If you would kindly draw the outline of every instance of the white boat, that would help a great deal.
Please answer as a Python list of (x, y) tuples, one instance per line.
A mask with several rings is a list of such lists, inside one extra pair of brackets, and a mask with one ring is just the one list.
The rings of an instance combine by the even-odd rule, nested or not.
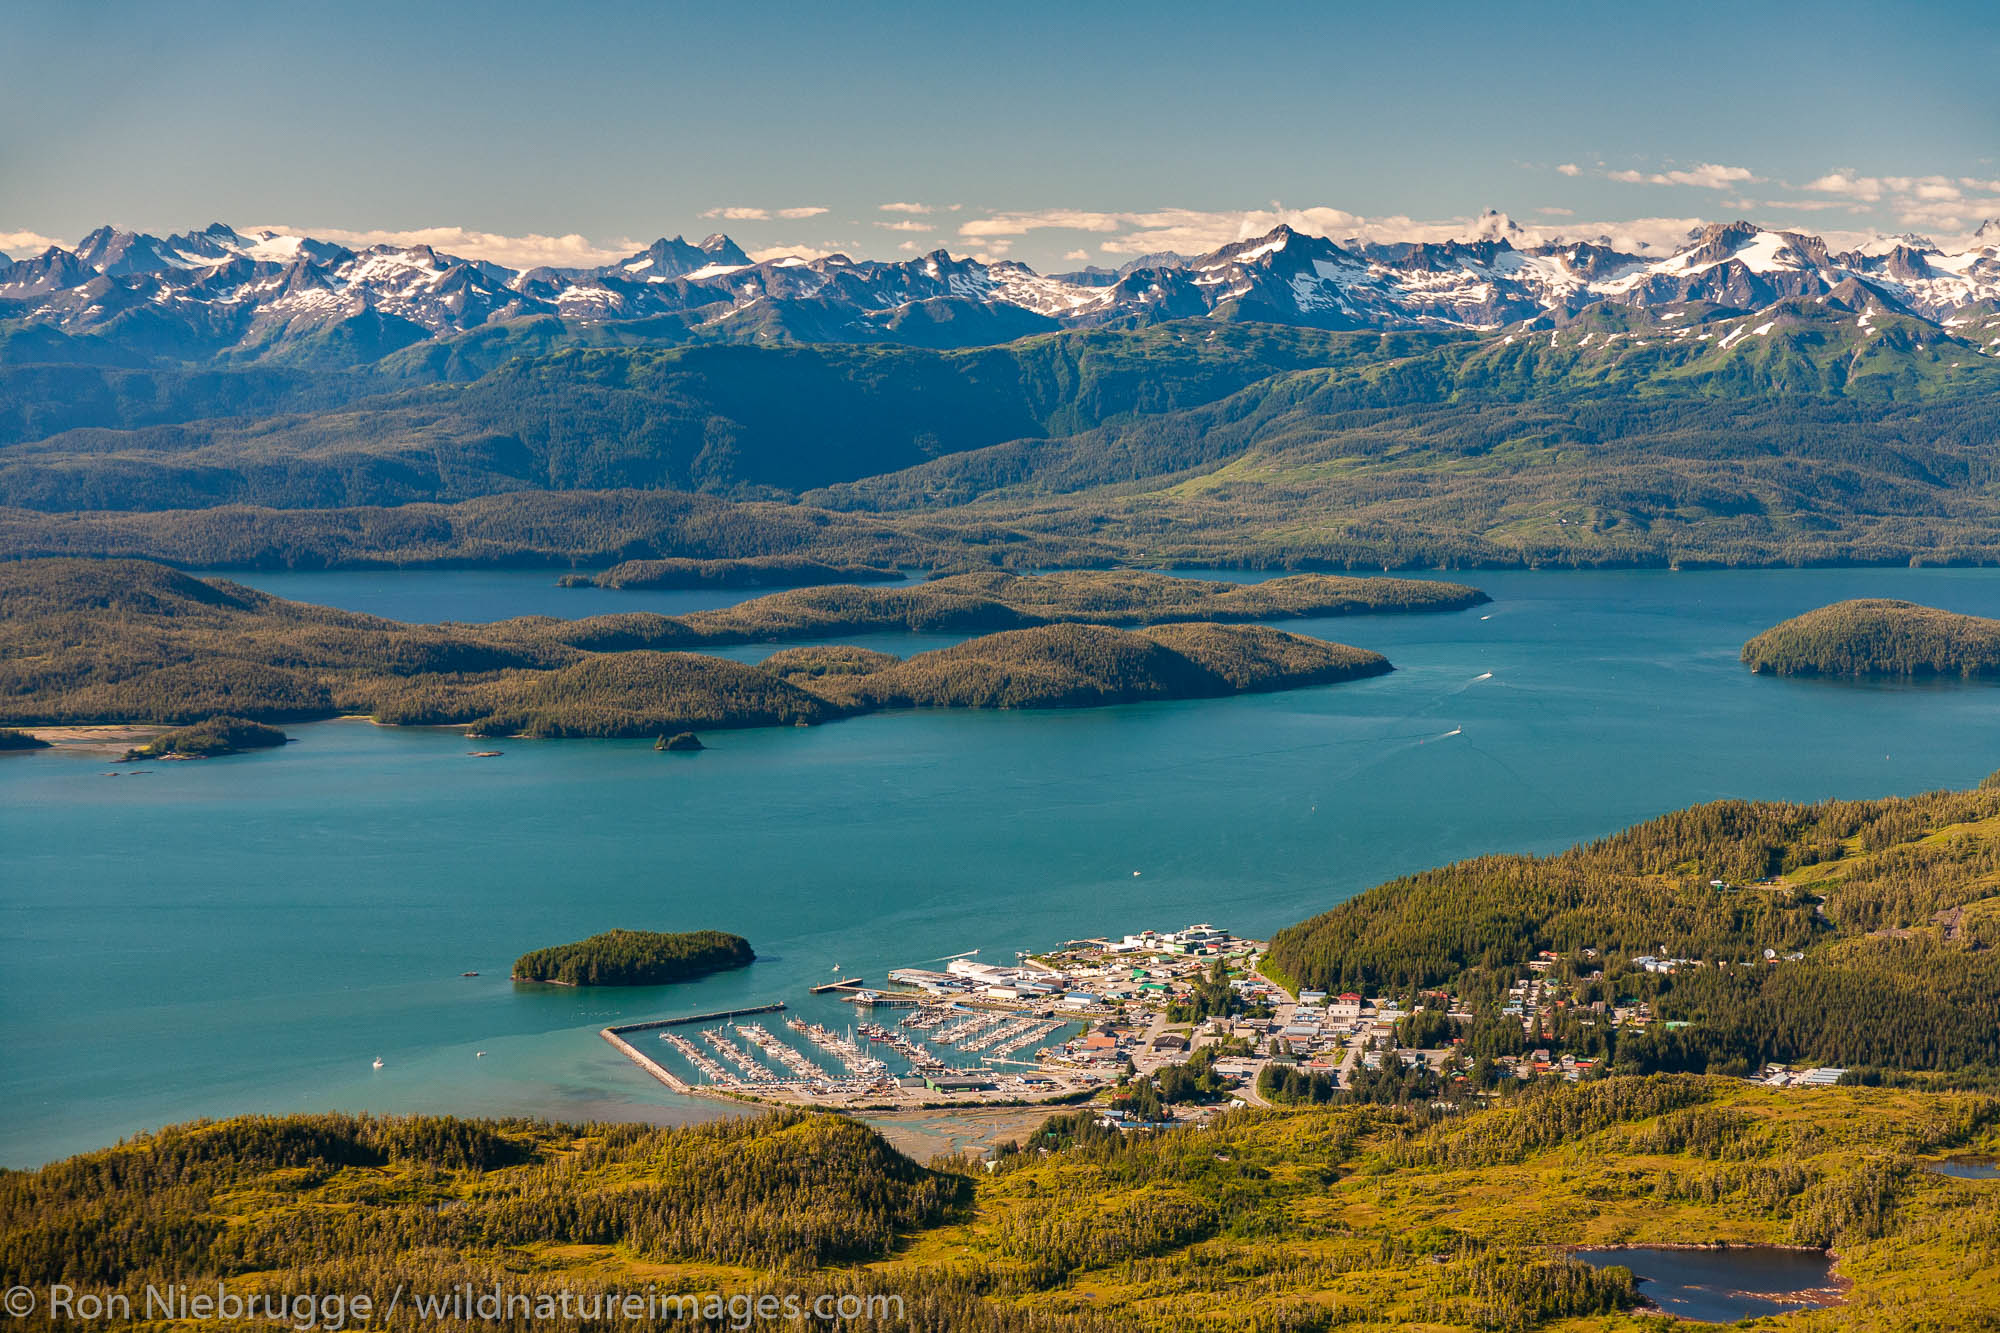
[(373, 1068), (378, 1069), (382, 1068), (385, 1062), (378, 1056), (373, 1060), (372, 1065)]

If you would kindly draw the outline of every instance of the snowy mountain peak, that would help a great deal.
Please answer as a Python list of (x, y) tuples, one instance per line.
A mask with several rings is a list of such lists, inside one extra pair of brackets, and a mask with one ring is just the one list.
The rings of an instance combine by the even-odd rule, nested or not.
[[(1178, 319), (1250, 320), (1328, 329), (1491, 329), (1521, 322), (1562, 326), (1590, 309), (1701, 307), (1746, 312), (1805, 298), (1902, 311), (1940, 322), (1965, 305), (2000, 299), (2000, 220), (1985, 224), (1969, 248), (1949, 253), (1921, 236), (1883, 237), (1835, 255), (1819, 237), (1736, 221), (1703, 227), (1668, 256), (1634, 254), (1598, 240), (1532, 246), (1507, 215), (1490, 211), (1460, 240), (1330, 240), (1281, 225), (1202, 255), (1151, 254), (1110, 269), (1047, 277), (1011, 259), (986, 262), (940, 250), (902, 261), (785, 257), (756, 262), (727, 236), (661, 238), (640, 252), (595, 268), (515, 270), (418, 245), (354, 248), (270, 230), (244, 235), (221, 223), (163, 238), (107, 226), (35, 257), (0, 261), (0, 300), (11, 302), (10, 318), (80, 336), (120, 338), (125, 327), (146, 331), (135, 355), (193, 360), (222, 354), (251, 359), (357, 318), (402, 340), (449, 336), (497, 322), (552, 315), (569, 324), (653, 320), (646, 337), (789, 337), (818, 342), (924, 341), (932, 345), (976, 345), (1064, 327), (1131, 327)], [(755, 320), (726, 323), (755, 306)]]

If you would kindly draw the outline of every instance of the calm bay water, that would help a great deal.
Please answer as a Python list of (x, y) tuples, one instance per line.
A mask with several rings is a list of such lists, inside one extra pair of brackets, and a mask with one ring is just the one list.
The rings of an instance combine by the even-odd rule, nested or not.
[[(990, 956), (1086, 934), (1205, 920), (1255, 934), (1295, 921), (1393, 875), (1482, 851), (1556, 849), (1680, 805), (1727, 796), (1868, 796), (1972, 784), (2000, 765), (2000, 688), (1839, 685), (1751, 677), (1735, 660), (1742, 640), (1779, 619), (1846, 596), (1893, 596), (2000, 617), (2000, 571), (1825, 570), (1736, 572), (1490, 573), (1471, 576), (1496, 602), (1464, 613), (1288, 622), (1287, 627), (1384, 651), (1400, 669), (1379, 679), (1269, 696), (1071, 712), (879, 715), (823, 727), (712, 734), (702, 755), (656, 755), (648, 742), (506, 742), (502, 759), (473, 760), (459, 735), (335, 722), (297, 726), (286, 749), (111, 778), (101, 756), (0, 756), (0, 1163), (27, 1166), (169, 1121), (243, 1111), (330, 1108), (673, 1119), (714, 1113), (654, 1085), (595, 1036), (607, 1022), (786, 999), (817, 982), (978, 948)], [(284, 595), (418, 620), (696, 608), (748, 596), (554, 590), (551, 573), (443, 573), (234, 576)], [(521, 951), (612, 927), (729, 929), (751, 938), (762, 957), (752, 968), (683, 987), (602, 993), (512, 986), (507, 965)], [(906, 653), (947, 640), (879, 635), (868, 643)], [(805, 1011), (845, 1019), (828, 1001)]]

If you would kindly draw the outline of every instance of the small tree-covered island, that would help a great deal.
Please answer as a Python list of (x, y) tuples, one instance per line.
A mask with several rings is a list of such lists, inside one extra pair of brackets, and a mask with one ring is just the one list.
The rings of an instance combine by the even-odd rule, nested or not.
[(674, 934), (615, 928), (577, 942), (534, 950), (519, 957), (512, 967), (513, 980), (577, 986), (637, 986), (670, 984), (749, 965), (756, 957), (747, 939), (712, 929)]
[(1742, 649), (1742, 660), (1755, 672), (1788, 675), (1833, 677), (1986, 678), (2000, 677), (2000, 620), (1964, 615), (1893, 599), (1856, 599), (1829, 605), (1786, 621), (1749, 640)]

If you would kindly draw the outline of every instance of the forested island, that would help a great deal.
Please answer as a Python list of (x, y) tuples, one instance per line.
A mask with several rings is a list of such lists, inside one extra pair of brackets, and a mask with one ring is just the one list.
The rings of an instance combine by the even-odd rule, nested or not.
[[(629, 613), (567, 621), (535, 616), (483, 625), (412, 625), (285, 600), (228, 582), (207, 582), (153, 563), (52, 560), (0, 564), (0, 723), (52, 725), (117, 721), (185, 725), (224, 714), (266, 724), (357, 713), (393, 725), (463, 725), (482, 735), (651, 737), (701, 729), (815, 723), (898, 707), (1078, 707), (1303, 687), (1380, 674), (1391, 666), (1378, 654), (1255, 625), (1166, 623), (1132, 631), (1099, 624), (1037, 623), (905, 659), (832, 647), (780, 651), (757, 666), (679, 648), (739, 640), (768, 624), (825, 629), (830, 618), (789, 611), (763, 619), (757, 603), (687, 618)], [(1105, 612), (1155, 620), (1198, 605), (1230, 616), (1255, 606), (1354, 604), (1378, 596), (1399, 605), (1472, 593), (1430, 583), (1334, 579), (1365, 590), (1328, 590), (1308, 582), (1247, 601), (1236, 585), (1201, 585), (1143, 603), (1104, 596)], [(1033, 580), (1012, 580), (1043, 597), (1031, 617), (990, 599), (947, 587), (917, 613), (907, 604), (841, 615), (964, 624), (992, 618), (1050, 620), (1086, 586), (1102, 592), (1118, 584), (1063, 575), (1049, 592)], [(825, 589), (810, 596), (876, 597), (861, 589)]]
[(1895, 600), (1859, 599), (1832, 604), (1786, 621), (1750, 639), (1742, 648), (1742, 660), (1756, 672), (1836, 677), (1985, 678), (2000, 676), (2000, 622)]
[(49, 748), (49, 743), (30, 733), (18, 729), (0, 727), (0, 752), (15, 751), (27, 751)]
[(573, 943), (533, 950), (514, 961), (512, 979), (575, 986), (629, 986), (670, 984), (749, 965), (756, 957), (748, 941), (739, 936), (711, 930), (676, 933), (615, 929)]
[(595, 575), (567, 574), (558, 579), (559, 586), (619, 589), (681, 590), (705, 588), (781, 588), (843, 583), (894, 582), (903, 577), (899, 569), (858, 564), (833, 564), (798, 556), (758, 556), (736, 559), (700, 559), (678, 558), (627, 560)]

